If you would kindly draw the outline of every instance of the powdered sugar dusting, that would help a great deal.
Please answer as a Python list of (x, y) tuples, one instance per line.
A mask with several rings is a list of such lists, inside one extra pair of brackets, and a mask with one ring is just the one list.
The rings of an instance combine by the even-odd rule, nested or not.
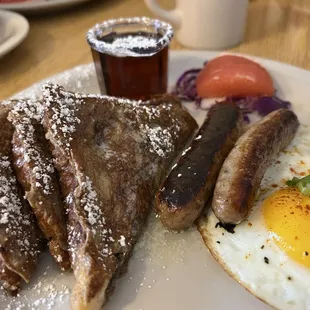
[(3, 242), (1, 242), (1, 246), (5, 247), (5, 235), (13, 236), (18, 246), (18, 251), (26, 253), (26, 256), (35, 256), (37, 253), (37, 244), (33, 244), (32, 233), (33, 229), (32, 227), (33, 223), (31, 215), (22, 211), (23, 206), (17, 190), (17, 183), (12, 170), (11, 165), (7, 156), (0, 156), (0, 228), (3, 234)]
[[(151, 56), (157, 53), (169, 44), (173, 36), (173, 29), (171, 25), (162, 21), (145, 17), (134, 17), (132, 18), (123, 18), (108, 20), (100, 24), (97, 24), (87, 32), (87, 40), (90, 46), (95, 50), (104, 53), (120, 57), (130, 56), (131, 57)], [(156, 40), (145, 40), (145, 37), (142, 38), (138, 36), (132, 38), (116, 40), (114, 42), (110, 43), (100, 40), (107, 29), (111, 31), (112, 28), (120, 24), (123, 25), (140, 26), (141, 29), (145, 29), (157, 33), (161, 33), (160, 39)], [(139, 52), (134, 51), (133, 48), (140, 48)], [(141, 52), (141, 49), (145, 49), (147, 52)], [(152, 47), (151, 51), (148, 50)]]
[(9, 115), (9, 120), (13, 123), (19, 141), (21, 142), (23, 150), (23, 158), (26, 164), (31, 162), (33, 166), (33, 176), (35, 176), (35, 180), (34, 184), (41, 189), (45, 195), (49, 195), (53, 189), (51, 176), (54, 172), (54, 167), (51, 158), (47, 158), (42, 152), (36, 142), (36, 132), (35, 125), (40, 124), (43, 118), (44, 110), (43, 106), (39, 101), (23, 100), (17, 101)]
[(57, 103), (57, 107), (53, 108), (53, 115), (50, 121), (50, 127), (52, 135), (55, 137), (59, 135), (65, 139), (58, 140), (59, 144), (63, 144), (66, 140), (66, 144), (62, 145), (68, 153), (70, 150), (70, 142), (72, 139), (72, 133), (75, 132), (76, 126), (80, 121), (76, 114), (79, 109), (79, 106), (83, 103), (83, 99), (82, 95), (77, 94), (74, 96), (69, 93), (63, 95), (58, 93), (59, 87), (58, 85), (48, 84), (43, 87), (43, 94), (45, 103), (47, 107), (54, 102)]
[[(102, 209), (101, 203), (98, 199), (97, 194), (89, 177), (84, 175), (77, 171), (77, 174), (82, 180), (79, 185), (79, 191), (81, 194), (80, 203), (79, 203), (82, 209), (85, 213), (85, 217), (87, 222), (87, 227), (84, 232), (87, 234), (91, 234), (94, 239), (98, 240), (98, 246), (97, 248), (101, 257), (97, 257), (100, 261), (102, 257), (106, 257), (113, 254), (110, 245), (114, 240), (112, 236), (113, 232), (111, 228), (107, 225)], [(78, 249), (75, 247), (79, 246), (82, 237), (81, 230), (77, 229), (76, 225), (71, 225), (69, 220), (68, 230), (68, 234), (69, 250), (71, 254), (73, 262), (75, 261), (76, 255)]]
[(29, 285), (26, 285), (20, 293), (16, 297), (8, 296), (0, 290), (0, 309), (5, 310), (14, 310), (18, 309), (25, 310), (56, 310), (69, 309), (69, 304), (70, 291), (73, 280), (73, 275), (70, 273), (59, 273), (58, 267), (54, 264), (50, 255), (44, 253), (37, 270), (37, 278), (35, 274)]
[(142, 36), (136, 35), (138, 36), (127, 35), (129, 36), (117, 38), (111, 44), (111, 48), (113, 49), (117, 49), (122, 48), (127, 49), (140, 48), (138, 49), (155, 48), (157, 45), (157, 41), (155, 38)]
[[(147, 230), (138, 243), (135, 249), (135, 259), (144, 259), (151, 256), (153, 263), (163, 264), (163, 262), (169, 260), (173, 263), (184, 263), (184, 254), (189, 246), (188, 242), (185, 237), (179, 238), (180, 234), (173, 233), (164, 228), (160, 222), (156, 217), (155, 214), (152, 214), (149, 219), (148, 226)], [(192, 226), (189, 230), (190, 231), (196, 230)]]
[[(70, 152), (70, 142), (73, 138), (72, 136), (80, 122), (78, 115), (79, 111), (85, 103), (85, 99), (90, 98), (105, 101), (112, 106), (121, 105), (126, 113), (127, 109), (135, 118), (137, 123), (141, 123), (140, 125), (141, 139), (145, 141), (149, 140), (151, 146), (149, 150), (161, 157), (165, 157), (166, 155), (174, 150), (173, 137), (179, 133), (180, 127), (177, 120), (172, 119), (172, 124), (170, 128), (153, 127), (143, 123), (143, 118), (147, 118), (148, 124), (159, 118), (160, 110), (165, 111), (169, 114), (172, 107), (170, 103), (160, 105), (160, 109), (158, 106), (153, 106), (151, 101), (138, 101), (120, 98), (115, 98), (102, 95), (87, 95), (83, 94), (66, 92), (63, 88), (56, 84), (46, 84), (43, 88), (43, 92), (44, 100), (47, 106), (53, 105), (52, 109), (53, 113), (52, 118), (49, 118), (49, 122), (50, 132), (54, 138), (60, 135), (64, 139), (56, 139), (59, 146), (64, 148), (66, 152)], [(109, 157), (109, 152), (105, 155)]]
[(126, 241), (125, 243), (126, 239), (123, 235), (121, 235), (119, 241), (120, 245), (123, 247), (127, 246), (126, 245)]
[[(106, 222), (101, 209), (100, 202), (98, 201), (97, 194), (94, 190), (90, 178), (86, 176), (85, 181), (80, 184), (81, 191), (83, 192), (81, 199), (81, 203), (86, 213), (89, 226), (93, 233), (98, 238), (103, 242), (107, 240), (109, 230), (106, 226)], [(111, 255), (111, 250), (107, 248), (104, 248), (101, 254), (106, 255)]]
[(152, 128), (147, 125), (141, 125), (143, 131), (144, 129), (146, 136), (147, 134), (149, 141), (150, 139), (151, 146), (150, 150), (154, 153), (161, 157), (165, 157), (168, 151), (169, 152), (173, 151), (174, 146), (173, 141), (173, 139), (170, 132), (166, 129), (160, 128), (162, 127), (156, 127)]
[(27, 98), (33, 100), (42, 100), (42, 88), (45, 84), (55, 82), (61, 80), (61, 85), (65, 88), (77, 92), (81, 92), (87, 89), (91, 93), (99, 93), (99, 87), (93, 62), (88, 64), (74, 67), (70, 70), (60, 73), (48, 78), (43, 80), (20, 92), (11, 97), (14, 99), (22, 99)]

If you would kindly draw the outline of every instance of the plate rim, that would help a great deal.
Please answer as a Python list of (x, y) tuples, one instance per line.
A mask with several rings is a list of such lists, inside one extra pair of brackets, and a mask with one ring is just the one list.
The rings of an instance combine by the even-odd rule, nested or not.
[[(169, 63), (173, 57), (197, 57), (201, 58), (204, 57), (207, 59), (213, 58), (222, 54), (228, 54), (244, 56), (254, 60), (261, 64), (265, 65), (269, 67), (273, 67), (273, 70), (279, 71), (283, 74), (288, 75), (288, 74), (295, 78), (305, 80), (309, 80), (310, 85), (310, 71), (306, 69), (296, 66), (275, 60), (251, 55), (243, 53), (237, 53), (225, 51), (216, 51), (194, 50), (173, 50), (173, 49), (169, 51)], [(22, 93), (40, 85), (50, 80), (56, 79), (60, 76), (68, 72), (78, 71), (81, 70), (94, 66), (93, 61), (88, 63), (78, 65), (66, 70), (61, 71), (52, 75), (48, 76), (17, 92), (10, 96), (9, 98), (16, 98)]]

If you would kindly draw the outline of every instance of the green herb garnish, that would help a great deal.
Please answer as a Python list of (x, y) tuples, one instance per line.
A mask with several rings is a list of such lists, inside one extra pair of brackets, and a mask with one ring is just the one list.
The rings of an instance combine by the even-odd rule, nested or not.
[(310, 175), (307, 176), (302, 178), (300, 178), (294, 177), (286, 182), (286, 185), (294, 187), (297, 187), (303, 195), (310, 196)]
[(293, 177), (293, 179), (286, 181), (286, 185), (290, 186), (294, 187), (292, 186), (297, 186), (297, 183), (302, 179), (296, 178), (298, 177)]

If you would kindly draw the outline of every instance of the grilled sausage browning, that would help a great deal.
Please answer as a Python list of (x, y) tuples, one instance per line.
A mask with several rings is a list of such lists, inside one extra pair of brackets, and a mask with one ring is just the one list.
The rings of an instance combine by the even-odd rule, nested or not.
[(258, 189), (264, 174), (266, 170), (278, 153), (289, 144), (295, 135), (299, 125), (297, 117), (293, 112), (289, 110), (282, 109), (271, 113), (253, 126), (243, 135), (239, 139), (222, 166), (215, 188), (212, 204), (212, 208), (217, 218), (223, 223), (238, 224), (247, 218), (249, 214)]
[(211, 195), (219, 172), (224, 160), (234, 145), (241, 133), (242, 127), (242, 114), (238, 107), (232, 102), (222, 102), (214, 105), (210, 110), (206, 118), (204, 123), (189, 147), (184, 151), (177, 164), (175, 165), (156, 196), (157, 213), (160, 215), (161, 222), (168, 228), (174, 230), (181, 230), (190, 226), (197, 218), (200, 214), (205, 204)]

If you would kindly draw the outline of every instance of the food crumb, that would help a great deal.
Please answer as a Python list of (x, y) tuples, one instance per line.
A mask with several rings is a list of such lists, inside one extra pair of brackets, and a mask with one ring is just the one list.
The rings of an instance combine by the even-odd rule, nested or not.
[(233, 234), (235, 233), (234, 228), (237, 226), (233, 224), (224, 224), (220, 222), (218, 222), (217, 224), (216, 222), (215, 228), (219, 228), (217, 227), (223, 228), (228, 232)]
[(267, 264), (269, 264), (269, 259), (266, 257), (264, 257), (264, 262)]
[(298, 174), (296, 170), (291, 167), (290, 166), (290, 171), (295, 174)]

